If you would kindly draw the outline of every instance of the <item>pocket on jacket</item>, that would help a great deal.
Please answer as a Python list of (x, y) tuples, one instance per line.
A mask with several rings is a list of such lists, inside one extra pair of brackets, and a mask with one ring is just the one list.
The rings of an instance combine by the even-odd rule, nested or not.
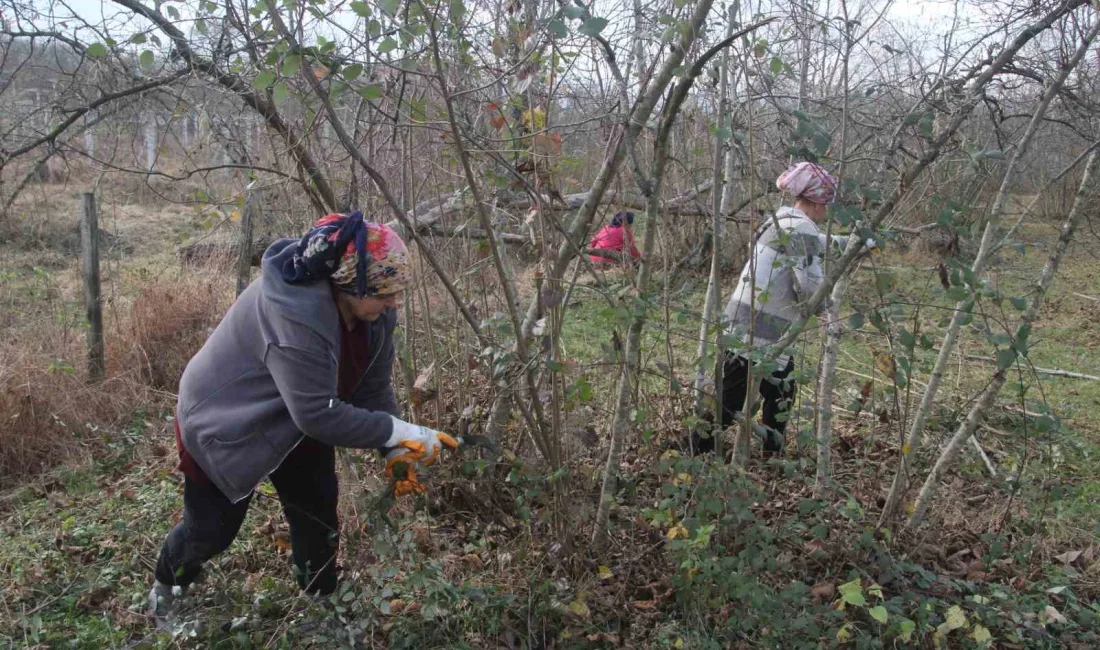
[(250, 492), (264, 477), (274, 470), (281, 458), (262, 433), (253, 434), (236, 437), (232, 440), (223, 440), (215, 436), (210, 436), (204, 445), (204, 455), (211, 465), (210, 470), (219, 476), (221, 482), (237, 491), (244, 493)]

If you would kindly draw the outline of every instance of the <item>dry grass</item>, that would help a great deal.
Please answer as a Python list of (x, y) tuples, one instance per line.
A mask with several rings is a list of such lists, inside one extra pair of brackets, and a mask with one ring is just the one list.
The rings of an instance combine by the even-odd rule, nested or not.
[(199, 273), (170, 280), (159, 280), (143, 289), (127, 308), (109, 311), (106, 326), (107, 373), (103, 382), (89, 384), (84, 364), (86, 345), (82, 330), (58, 319), (41, 318), (6, 329), (0, 348), (0, 408), (5, 421), (0, 430), (0, 485), (9, 484), (57, 463), (88, 459), (103, 442), (98, 431), (118, 431), (138, 413), (171, 408), (178, 380), (188, 360), (197, 351), (232, 299), (226, 281), (208, 273)]

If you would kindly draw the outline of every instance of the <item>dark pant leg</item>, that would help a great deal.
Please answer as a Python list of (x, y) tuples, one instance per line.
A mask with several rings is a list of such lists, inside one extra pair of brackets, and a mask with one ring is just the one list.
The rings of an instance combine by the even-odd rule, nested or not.
[(184, 509), (183, 518), (168, 535), (162, 547), (155, 571), (155, 578), (163, 584), (187, 586), (197, 577), (203, 563), (228, 548), (237, 535), (248, 509), (251, 495), (236, 503), (231, 502), (213, 483), (201, 483), (185, 476), (184, 485)]
[(776, 371), (769, 377), (762, 379), (760, 386), (760, 391), (762, 399), (762, 418), (763, 424), (773, 431), (765, 438), (764, 445), (765, 450), (776, 452), (782, 450), (783, 438), (790, 410), (796, 394), (797, 388), (796, 382), (789, 377), (794, 368), (794, 361), (792, 356), (785, 368)]
[(737, 414), (742, 412), (747, 394), (747, 384), (749, 368), (749, 363), (744, 357), (726, 352), (725, 356), (722, 386), (722, 416), (721, 423), (723, 431), (734, 424)]
[(339, 529), (337, 516), (338, 486), (335, 468), (335, 448), (306, 437), (269, 477), (277, 491), (289, 524), (295, 573), (300, 587), (311, 593), (329, 594), (335, 590), (337, 582), (336, 554), (339, 540)]
[(726, 351), (719, 356), (715, 371), (716, 392), (722, 396), (722, 414), (718, 430), (707, 437), (695, 432), (691, 433), (692, 448), (695, 453), (712, 453), (716, 449), (715, 436), (726, 430), (735, 420), (735, 414), (740, 412), (743, 408), (746, 395), (746, 386), (748, 363), (744, 358)]

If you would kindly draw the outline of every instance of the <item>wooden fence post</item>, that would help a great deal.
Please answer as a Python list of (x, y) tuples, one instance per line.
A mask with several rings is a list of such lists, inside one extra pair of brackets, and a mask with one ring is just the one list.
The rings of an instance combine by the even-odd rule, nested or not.
[(250, 276), (253, 241), (253, 225), (254, 195), (252, 191), (248, 191), (245, 204), (241, 216), (241, 225), (239, 234), (236, 293), (237, 297), (245, 290), (250, 282)]
[(86, 311), (89, 327), (87, 339), (88, 349), (88, 377), (91, 382), (102, 380), (105, 369), (105, 356), (101, 296), (100, 289), (99, 242), (96, 205), (94, 193), (82, 193), (82, 217), (80, 226), (82, 257), (82, 271)]

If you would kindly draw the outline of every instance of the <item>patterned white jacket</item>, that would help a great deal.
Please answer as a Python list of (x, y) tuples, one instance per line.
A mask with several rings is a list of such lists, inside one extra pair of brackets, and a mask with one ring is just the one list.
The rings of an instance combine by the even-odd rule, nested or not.
[[(757, 232), (754, 250), (755, 264), (755, 277), (751, 276), (753, 266), (747, 263), (723, 313), (729, 333), (738, 336), (747, 347), (749, 340), (750, 322), (755, 324), (752, 330), (752, 345), (756, 348), (777, 342), (792, 324), (801, 318), (800, 304), (810, 297), (823, 281), (822, 261), (827, 240), (811, 219), (801, 211), (792, 207), (781, 207), (773, 218), (761, 225)], [(834, 235), (831, 239), (834, 250), (831, 256), (834, 260), (840, 249), (847, 245), (848, 237)], [(777, 360), (782, 368), (791, 356), (783, 354)]]

